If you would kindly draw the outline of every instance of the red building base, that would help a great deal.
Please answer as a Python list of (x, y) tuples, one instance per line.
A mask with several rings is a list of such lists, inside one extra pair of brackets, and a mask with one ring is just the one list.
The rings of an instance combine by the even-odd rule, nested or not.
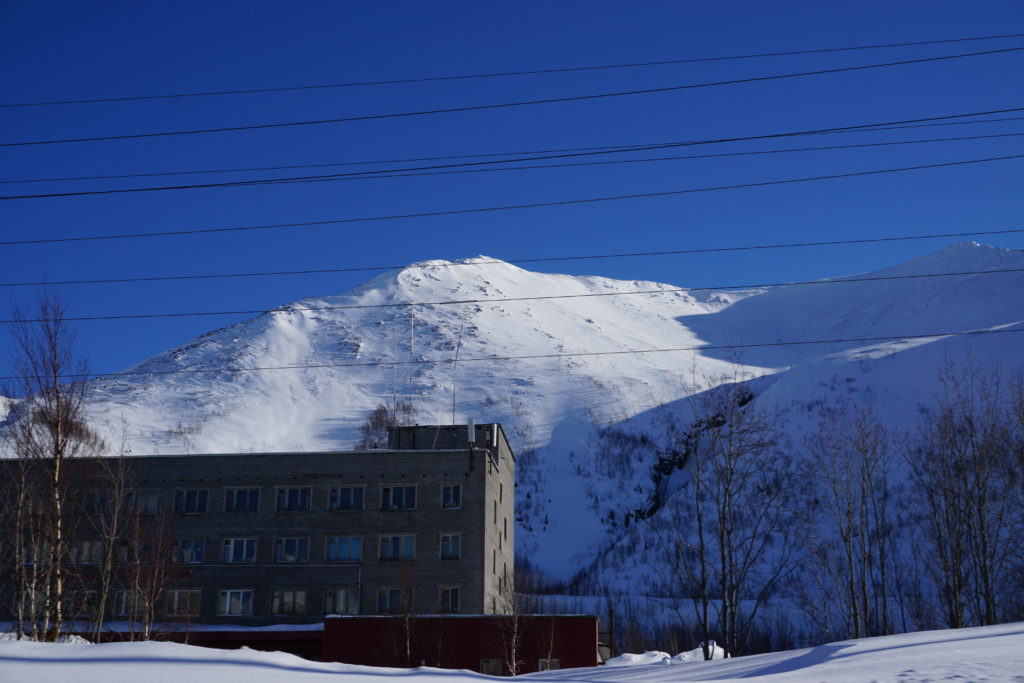
[(329, 617), (325, 620), (323, 636), (323, 660), (353, 664), (402, 668), (421, 666), (456, 669), (467, 669), (491, 675), (511, 675), (558, 668), (590, 667), (598, 664), (598, 618), (591, 615), (551, 615), (511, 616), (454, 615), (450, 616), (347, 616)]

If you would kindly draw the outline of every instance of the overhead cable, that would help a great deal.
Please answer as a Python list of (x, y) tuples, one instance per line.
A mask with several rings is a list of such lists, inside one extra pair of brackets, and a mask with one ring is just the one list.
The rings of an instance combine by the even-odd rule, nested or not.
[(128, 277), (120, 278), (0, 283), (0, 287), (24, 287), (108, 284), (259, 277), (329, 274), (356, 272), (380, 272), (392, 270), (406, 270), (448, 267), (595, 260), (735, 252), (742, 251), (819, 247), (921, 240), (1017, 234), (1024, 233), (1024, 228), (895, 236), (841, 240), (750, 245), (636, 252), (630, 252), (584, 255), (573, 255), (480, 261), (469, 259), (437, 265), (408, 264), (295, 270), (231, 273)]
[[(693, 141), (662, 141), (624, 145), (545, 149), (510, 152), (497, 152), (374, 160), (325, 162), (268, 166), (185, 170), (82, 176), (0, 179), (0, 184), (39, 183), (124, 179), (189, 175), (254, 172), (316, 168), (356, 166), (466, 159), (479, 159), (489, 157), (522, 156), (571, 152), (617, 151), (632, 152), (694, 144)], [(1003, 118), (942, 122), (895, 126), (875, 124), (868, 127), (828, 129), (799, 133), (803, 135), (826, 135), (952, 126), (974, 125), (1024, 120), (1024, 117), (1003, 117)], [(525, 159), (514, 159), (519, 162)]]
[(566, 200), (423, 212), (302, 222), (216, 228), (208, 228), (113, 235), (99, 235), (0, 241), (0, 246), (61, 243), (206, 234), (212, 234), (375, 222), (431, 217), (466, 215), (560, 206), (571, 206), (627, 200), (677, 196), (698, 193), (785, 185), (816, 181), (832, 180), (925, 170), (1022, 159), (1024, 154), (1017, 154), (911, 166), (765, 181), (654, 192), (614, 195)]
[[(359, 304), (328, 306), (289, 306), (266, 309), (107, 315), (95, 316), (61, 317), (62, 321), (72, 322), (201, 317), (231, 315), (256, 315), (274, 313), (289, 313), (426, 307), (430, 306), (473, 305), (575, 299), (590, 299), (640, 295), (685, 294), (695, 292), (763, 289), (783, 287), (911, 280), (987, 275), (1022, 273), (1024, 268), (1011, 268), (968, 271), (881, 276), (847, 277), (834, 279), (696, 287), (663, 288), (620, 292), (608, 292), (466, 299), (419, 302), (403, 302), (372, 304)], [(33, 319), (0, 319), (0, 324), (48, 323), (57, 321), (48, 318)]]
[(0, 147), (15, 147), (152, 138), (242, 131), (276, 129), (289, 127), (347, 123), (363, 121), (414, 117), (432, 115), (501, 109), (558, 103), (588, 101), (603, 99), (681, 91), (693, 89), (762, 82), (891, 67), (1011, 53), (1024, 50), (1024, 45), (1001, 49), (845, 67), (708, 82), (632, 90), (538, 99), (422, 110), (353, 116), (313, 120), (267, 123), (224, 127), (70, 138), (7, 142), (0, 143)]
[[(797, 346), (861, 343), (904, 342), (916, 340), (1023, 333), (1024, 328), (991, 329), (952, 331), (937, 331), (921, 334), (916, 334), (782, 341), (757, 343), (715, 344), (680, 347), (541, 354), (470, 357), (459, 356), (457, 363), (545, 360), (557, 360), (569, 358), (635, 355), (678, 352), (720, 351)], [(164, 370), (128, 370), (120, 372), (87, 374), (73, 373), (59, 376), (58, 380), (118, 379), (139, 376), (152, 376), (190, 374), (231, 375), (255, 372), (362, 367), (382, 367), (449, 364), (455, 362), (454, 358), (438, 359), (420, 359), (342, 363), (305, 364), (276, 366), (199, 368)], [(0, 377), (6, 381), (23, 379), (17, 376)]]
[(578, 154), (459, 164), (452, 164), (346, 173), (286, 177), (166, 186), (161, 186), (15, 195), (0, 195), (0, 201), (118, 194), (147, 192), (301, 184), (340, 181), (388, 179), (449, 175), (614, 165), (781, 154), (820, 151), (831, 151), (933, 143), (1007, 138), (1024, 136), (1022, 131), (996, 134), (853, 144), (690, 155), (547, 164), (519, 165), (480, 168), (484, 165), (564, 158), (568, 156), (584, 156)]
[(564, 73), (633, 68), (790, 56), (876, 49), (921, 46), (1024, 37), (1024, 32), (998, 35), (966, 37), (934, 40), (890, 43), (745, 54), (739, 55), (690, 58), (626, 63), (469, 74), (447, 75), (411, 78), (304, 85), (145, 95), (0, 104), (0, 109), (153, 100), (283, 92), (420, 83)]

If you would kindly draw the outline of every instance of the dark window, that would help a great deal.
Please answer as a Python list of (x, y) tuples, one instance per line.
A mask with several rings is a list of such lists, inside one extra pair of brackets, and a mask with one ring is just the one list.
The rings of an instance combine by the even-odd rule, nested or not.
[(459, 559), (461, 556), (461, 535), (456, 533), (454, 534), (441, 534), (440, 555), (441, 559)]
[(461, 506), (461, 485), (454, 484), (452, 485), (443, 485), (442, 490), (442, 501), (441, 505), (442, 509), (459, 509)]
[(125, 498), (124, 509), (127, 512), (132, 512), (140, 514), (155, 514), (157, 511), (159, 495), (159, 491), (155, 489), (140, 489), (129, 492)]
[(364, 488), (361, 486), (356, 487), (337, 487), (330, 490), (328, 509), (334, 511), (362, 510), (364, 506), (363, 501)]
[(382, 485), (381, 510), (391, 510), (416, 509), (416, 485)]
[(207, 504), (208, 492), (205, 490), (177, 490), (175, 493), (175, 512), (181, 514), (204, 514), (207, 510)]
[(361, 537), (357, 536), (345, 536), (343, 537), (331, 537), (327, 538), (326, 561), (357, 561), (361, 559)]
[(273, 591), (272, 602), (272, 613), (278, 615), (304, 615), (306, 612), (306, 590), (282, 589)]
[(255, 561), (256, 538), (230, 538), (224, 539), (222, 549), (222, 561), (226, 563), (247, 563)]
[(443, 613), (460, 613), (460, 589), (457, 587), (448, 587), (440, 590), (439, 612)]
[(275, 544), (275, 562), (308, 562), (308, 554), (309, 542), (308, 538), (297, 537), (299, 538), (277, 538)]
[(253, 590), (222, 590), (219, 594), (218, 614), (227, 616), (248, 615), (252, 615), (253, 595)]
[(224, 511), (227, 513), (251, 513), (258, 512), (259, 506), (259, 488), (232, 488), (225, 490), (225, 504)]
[(325, 593), (324, 614), (356, 614), (360, 613), (359, 588), (338, 588), (336, 589), (328, 589)]
[(191, 564), (203, 562), (204, 539), (183, 539), (179, 542), (178, 549), (178, 561)]
[(393, 587), (380, 588), (378, 592), (378, 613), (383, 614), (398, 614), (410, 611), (412, 607), (412, 593), (411, 589), (404, 589)]
[(379, 556), (379, 560), (412, 560), (415, 556), (415, 537), (412, 535), (389, 535), (380, 537)]
[(303, 488), (282, 488), (278, 489), (277, 502), (277, 511), (308, 511), (310, 508), (310, 503), (311, 489), (307, 487)]

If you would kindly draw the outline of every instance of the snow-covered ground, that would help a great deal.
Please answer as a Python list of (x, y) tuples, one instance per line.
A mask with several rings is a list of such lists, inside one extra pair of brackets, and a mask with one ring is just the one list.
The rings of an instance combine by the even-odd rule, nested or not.
[[(556, 683), (668, 683), (678, 681), (718, 681), (741, 680), (784, 681), (793, 683), (891, 681), (1024, 681), (1024, 623), (969, 629), (925, 632), (838, 642), (807, 649), (707, 662), (664, 661), (664, 657), (638, 657), (639, 661), (651, 663), (564, 670), (527, 675), (522, 678)], [(0, 641), (0, 680), (4, 683), (213, 683), (300, 683), (329, 680), (347, 683), (385, 683), (389, 678), (406, 683), (468, 683), (496, 679), (470, 672), (423, 668), (410, 670), (361, 667), (343, 664), (311, 662), (291, 655), (247, 650), (216, 650), (171, 643), (124, 643), (97, 645), (39, 643)]]

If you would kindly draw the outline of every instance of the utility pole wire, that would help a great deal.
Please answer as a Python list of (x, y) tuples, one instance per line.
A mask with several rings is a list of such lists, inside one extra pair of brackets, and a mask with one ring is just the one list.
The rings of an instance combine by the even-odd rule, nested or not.
[(365, 217), (334, 219), (329, 220), (247, 226), (107, 235), (0, 241), (0, 247), (9, 246), (142, 238), (224, 233), (362, 223), (421, 218), (489, 213), (537, 208), (547, 208), (559, 206), (573, 206), (616, 201), (676, 196), (698, 193), (775, 186), (825, 180), (832, 180), (951, 167), (1020, 159), (1024, 154), (1011, 155), (882, 169), (796, 178), (654, 192), (602, 196), (598, 197), (461, 209), (456, 209)]
[(762, 82), (908, 65), (929, 63), (974, 57), (1013, 53), (1024, 50), (1024, 46), (1009, 48), (854, 66), (709, 82), (633, 90), (560, 97), (412, 111), (364, 115), (315, 120), (268, 123), (214, 128), (181, 130), (101, 136), (9, 142), (0, 143), (2, 148), (75, 143), (108, 141), (271, 129), (389, 119), (501, 109), (559, 103), (589, 101), (612, 98), (673, 92), (702, 88)]
[(123, 278), (0, 283), (0, 287), (24, 287), (37, 286), (46, 287), (72, 285), (113, 284), (232, 278), (284, 276), (357, 272), (380, 272), (384, 271), (484, 265), (594, 260), (735, 252), (742, 251), (851, 245), (934, 239), (987, 236), (1024, 233), (1024, 227), (997, 230), (956, 232), (825, 241), (747, 245), (638, 252), (572, 255), (479, 261), (470, 259), (438, 265), (399, 264), (356, 267), (278, 271), (132, 277)]
[[(356, 161), (325, 162), (268, 166), (148, 172), (100, 175), (7, 179), (0, 179), (0, 184), (41, 183), (123, 179), (185, 175), (261, 172), (269, 171), (405, 163), (496, 157), (600, 151), (614, 152), (620, 150), (626, 152), (668, 148), (690, 144), (695, 141), (661, 141), (637, 144), (531, 150), (511, 152), (476, 153), (470, 154)], [(898, 130), (933, 127), (972, 125), (1024, 120), (1024, 117), (1004, 117), (1002, 118), (895, 126), (876, 124), (872, 127), (833, 129), (802, 133), (808, 135), (821, 135)], [(526, 159), (514, 159), (521, 162)]]
[(132, 96), (0, 104), (0, 108), (16, 108), (171, 99), (300, 91), (419, 83), (579, 72), (739, 60), (903, 47), (910, 47), (1024, 37), (1024, 33), (1007, 34), (918, 41), (770, 52), (725, 56), (689, 58), (603, 65), (595, 65), (500, 72), (434, 76), (428, 77), (289, 86)]
[[(412, 308), (425, 306), (478, 305), (516, 302), (603, 298), (621, 296), (671, 294), (683, 294), (704, 291), (744, 290), (799, 286), (857, 283), (1020, 273), (1024, 272), (1024, 268), (1009, 268), (972, 271), (881, 276), (847, 277), (833, 279), (693, 287), (669, 287), (658, 289), (577, 294), (543, 295), (478, 299), (471, 299), (328, 306), (290, 306), (261, 309), (105, 315), (99, 316), (62, 317), (66, 321), (101, 321), (216, 316), (225, 315), (258, 315), (278, 312), (285, 313), (400, 308)], [(36, 323), (53, 322), (47, 319), (4, 319), (0, 324)]]
[(832, 151), (945, 142), (1008, 138), (1024, 136), (1022, 132), (914, 140), (906, 140), (840, 145), (675, 156), (527, 165), (478, 168), (487, 165), (608, 153), (601, 152), (478, 162), (344, 173), (180, 185), (15, 195), (0, 195), (0, 201), (101, 195), (197, 189), (214, 189), (276, 185), (286, 185), (341, 181), (387, 179), (448, 175), (613, 165), (765, 155), (820, 151)]
[[(780, 341), (759, 343), (725, 344), (681, 347), (521, 355), (517, 356), (486, 356), (457, 359), (460, 363), (513, 361), (520, 360), (556, 360), (567, 358), (635, 355), (643, 354), (729, 350), (834, 344), (882, 342), (896, 341), (903, 342), (914, 340), (1024, 333), (1024, 327), (974, 330), (934, 332), (919, 334)], [(332, 363), (297, 365), (248, 367), (162, 370), (130, 370), (122, 372), (60, 375), (61, 380), (119, 379), (136, 376), (150, 376), (188, 374), (233, 374), (253, 372), (361, 367), (378, 367), (392, 365), (390, 361), (369, 361), (354, 363)], [(438, 359), (417, 359), (393, 362), (401, 365), (434, 365), (454, 362), (453, 357)], [(0, 377), (0, 381), (24, 379), (20, 376)]]

